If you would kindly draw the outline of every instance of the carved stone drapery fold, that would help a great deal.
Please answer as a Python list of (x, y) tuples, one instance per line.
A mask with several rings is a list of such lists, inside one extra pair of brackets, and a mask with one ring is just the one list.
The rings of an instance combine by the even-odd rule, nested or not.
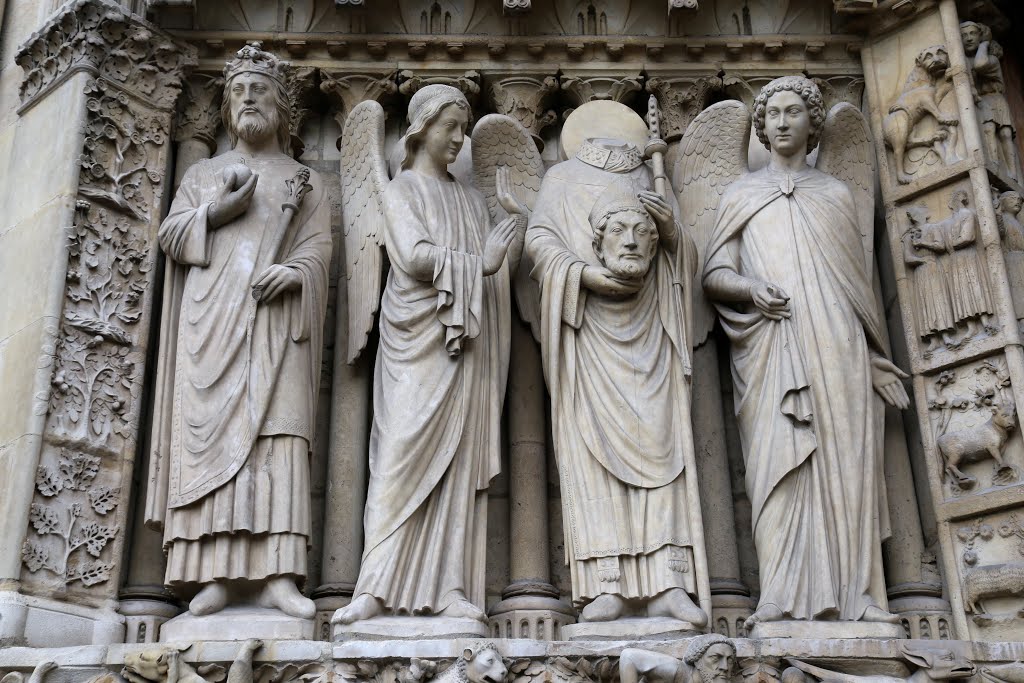
[(151, 106), (164, 109), (172, 108), (180, 91), (183, 72), (196, 64), (196, 56), (193, 49), (175, 42), (170, 36), (107, 0), (78, 0), (67, 5), (42, 28), (31, 36), (18, 51), (15, 61), (26, 73), (20, 88), (22, 112), (38, 98), (76, 71), (86, 70), (125, 89)]
[(62, 314), (53, 345), (44, 349), (43, 362), (52, 369), (50, 392), (36, 397), (40, 415), (47, 415), (26, 540), (22, 550), (24, 589), (35, 594), (74, 594), (77, 601), (97, 605), (115, 597), (127, 523), (132, 470), (136, 458), (143, 378), (150, 325), (157, 230), (164, 192), (175, 101), (187, 70), (196, 64), (195, 51), (114, 4), (101, 0), (80, 0), (67, 6), (21, 48), (16, 61), (24, 68), (21, 114), (52, 92), (70, 75), (83, 70), (93, 75), (83, 91), (85, 120), (64, 122), (66, 130), (84, 129), (74, 222), (68, 229), (68, 257)]

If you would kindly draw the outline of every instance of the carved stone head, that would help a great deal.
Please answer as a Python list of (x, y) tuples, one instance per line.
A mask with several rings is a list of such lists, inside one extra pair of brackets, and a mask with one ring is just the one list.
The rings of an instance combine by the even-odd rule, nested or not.
[(818, 144), (826, 116), (824, 101), (818, 86), (811, 80), (802, 76), (785, 76), (772, 81), (763, 87), (754, 102), (753, 115), (753, 124), (759, 139), (767, 149), (772, 150), (772, 143), (766, 131), (766, 120), (770, 99), (782, 93), (795, 93), (803, 102), (806, 108), (810, 123), (805, 152), (810, 153)]
[(500, 654), (493, 643), (487, 643), (477, 648), (468, 648), (464, 651), (461, 663), (464, 667), (464, 676), (459, 677), (468, 683), (503, 683), (507, 674), (507, 669)]
[[(410, 126), (404, 139), (405, 155), (401, 165), (403, 170), (411, 167), (416, 156), (421, 150), (426, 152), (439, 163), (449, 164), (454, 161), (463, 144), (465, 129), (471, 121), (471, 108), (465, 96), (457, 87), (441, 84), (432, 84), (422, 88), (413, 95), (410, 101), (408, 115)], [(444, 126), (439, 126), (439, 119), (447, 116), (457, 120), (453, 121), (461, 127), (461, 131), (451, 131), (449, 135), (444, 135)]]
[(965, 21), (960, 24), (960, 31), (963, 45), (965, 52), (968, 56), (973, 56), (976, 52), (982, 42), (991, 40), (991, 30), (986, 26), (973, 21)]
[(932, 45), (920, 51), (915, 59), (915, 65), (934, 79), (941, 78), (950, 66), (948, 53), (944, 45)]
[(1018, 215), (1024, 207), (1024, 198), (1018, 193), (1014, 191), (1009, 191), (1000, 194), (996, 202), (997, 209), (1004, 213), (1010, 214), (1014, 216)]
[(728, 683), (735, 674), (736, 654), (735, 649), (729, 639), (721, 635), (713, 633), (694, 638), (690, 643), (683, 657), (684, 661), (694, 669), (694, 678), (691, 678), (691, 683)]
[(647, 274), (656, 252), (659, 236), (655, 222), (638, 198), (639, 188), (630, 183), (610, 186), (598, 199), (590, 214), (590, 222), (594, 233), (593, 248), (602, 265), (618, 277), (632, 280), (641, 279)]
[(275, 138), (281, 152), (290, 150), (290, 135), (289, 126), (291, 106), (287, 88), (287, 70), (289, 65), (272, 54), (261, 49), (259, 43), (252, 43), (239, 50), (235, 58), (227, 63), (224, 72), (225, 82), (221, 108), (222, 119), (234, 148), (239, 138), (253, 143), (271, 137)]

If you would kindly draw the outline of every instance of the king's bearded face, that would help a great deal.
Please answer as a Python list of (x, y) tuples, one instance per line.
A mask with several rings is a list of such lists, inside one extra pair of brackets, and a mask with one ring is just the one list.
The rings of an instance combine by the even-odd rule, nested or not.
[(617, 277), (633, 280), (642, 279), (649, 270), (657, 247), (658, 235), (655, 224), (647, 212), (630, 209), (614, 213), (608, 217), (602, 236), (597, 247), (597, 255), (605, 267)]
[(255, 73), (242, 73), (232, 79), (228, 95), (230, 98), (231, 124), (238, 138), (250, 143), (259, 142), (275, 136), (279, 123), (279, 114), (275, 101), (275, 85), (268, 77)]

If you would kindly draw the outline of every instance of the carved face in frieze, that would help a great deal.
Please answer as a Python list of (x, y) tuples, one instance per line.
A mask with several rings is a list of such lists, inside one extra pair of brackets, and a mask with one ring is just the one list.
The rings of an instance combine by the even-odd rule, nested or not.
[(916, 64), (923, 69), (934, 78), (941, 78), (949, 67), (949, 59), (947, 51), (943, 45), (935, 45), (921, 51), (915, 60)]
[(982, 32), (980, 26), (973, 22), (965, 22), (961, 24), (960, 30), (963, 46), (965, 51), (968, 56), (973, 56), (976, 52), (982, 41)]
[(641, 209), (625, 209), (610, 214), (595, 227), (594, 249), (602, 264), (616, 276), (632, 280), (641, 279), (647, 274), (657, 248), (658, 234), (654, 221), (646, 211)]
[(1018, 192), (1010, 191), (1000, 195), (998, 205), (1001, 210), (1015, 216), (1019, 214), (1024, 206), (1024, 200)]
[(699, 679), (691, 683), (726, 683), (733, 677), (735, 666), (735, 651), (731, 643), (721, 642), (710, 646), (694, 664), (695, 671)]

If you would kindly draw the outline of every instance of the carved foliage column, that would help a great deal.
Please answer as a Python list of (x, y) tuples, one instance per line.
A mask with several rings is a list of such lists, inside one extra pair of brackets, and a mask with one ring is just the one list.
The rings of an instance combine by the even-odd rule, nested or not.
[(953, 612), (955, 638), (977, 640), (1017, 640), (1024, 636), (1024, 599), (1020, 598), (1024, 569), (1020, 541), (1024, 536), (1024, 444), (1017, 429), (1016, 409), (1024, 398), (1024, 363), (992, 194), (1022, 189), (987, 158), (954, 0), (942, 0), (937, 7), (920, 11), (869, 40), (862, 53), (876, 141), (889, 240), (913, 379), (916, 404), (941, 549), (941, 564)]
[[(80, 0), (68, 6), (22, 48), (16, 59), (25, 71), (22, 112), (50, 94), (70, 74), (83, 71), (90, 75), (83, 93), (86, 113), (84, 122), (54, 122), (55, 126), (82, 125), (85, 131), (74, 220), (67, 230), (68, 256), (64, 302), (53, 345), (43, 350), (53, 375), (48, 393), (39, 397), (39, 410), (45, 413), (45, 430), (23, 551), (22, 592), (92, 607), (112, 607), (122, 569), (133, 466), (136, 459), (142, 389), (149, 339), (156, 243), (164, 194), (169, 190), (168, 165), (173, 108), (185, 70), (196, 62), (193, 51), (115, 5), (99, 0)], [(109, 633), (92, 637), (119, 641), (117, 625)]]

